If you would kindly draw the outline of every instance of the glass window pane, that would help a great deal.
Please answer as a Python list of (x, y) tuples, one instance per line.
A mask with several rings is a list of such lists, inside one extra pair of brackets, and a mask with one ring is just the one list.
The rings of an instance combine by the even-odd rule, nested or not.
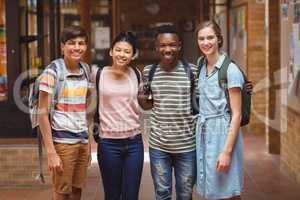
[(8, 91), (7, 84), (7, 66), (6, 47), (6, 31), (5, 26), (6, 22), (5, 17), (5, 0), (0, 0), (0, 101), (8, 100), (7, 99), (7, 89)]

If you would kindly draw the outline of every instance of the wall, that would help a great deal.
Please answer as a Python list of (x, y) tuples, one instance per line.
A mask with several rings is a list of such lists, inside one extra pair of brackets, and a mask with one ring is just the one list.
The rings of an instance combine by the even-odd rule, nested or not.
[(288, 122), (287, 127), (288, 127), (286, 132), (282, 132), (281, 135), (281, 166), (282, 170), (286, 172), (290, 175), (300, 184), (300, 137), (299, 133), (300, 127), (300, 114), (291, 109), (288, 109), (287, 116)]
[(0, 187), (40, 187), (49, 186), (50, 182), (50, 175), (47, 168), (47, 159), (45, 154), (44, 156), (43, 165), (44, 175), (46, 179), (46, 184), (40, 184), (36, 181), (36, 177), (39, 173), (38, 156), (38, 152), (37, 145), (0, 145)]
[[(172, 0), (157, 1), (137, 0), (122, 0), (120, 5), (121, 19), (121, 30), (131, 30), (135, 28), (132, 26), (145, 26), (147, 27), (152, 24), (159, 22), (173, 22), (180, 23), (185, 20), (195, 20), (197, 16), (197, 4), (195, 0), (176, 1)], [(147, 13), (146, 7), (151, 5), (150, 2), (156, 2), (159, 7), (159, 13), (152, 15), (148, 12)]]
[(266, 49), (265, 26), (264, 22), (265, 18), (265, 3), (258, 3), (254, 0), (233, 0), (231, 6), (234, 8), (243, 5), (247, 5), (247, 16), (246, 18), (247, 22), (246, 26), (247, 32), (247, 70), (246, 70), (248, 78), (253, 82), (255, 86), (254, 90), (252, 108), (251, 124), (247, 128), (249, 132), (253, 133), (264, 134), (266, 131), (266, 127), (263, 120), (267, 115), (268, 101), (268, 90), (264, 88), (265, 82), (262, 81), (268, 76), (268, 71), (266, 65), (266, 60), (265, 53)]
[[(178, 1), (170, 0), (158, 1), (136, 0), (122, 0), (120, 3), (120, 30), (128, 30), (135, 31), (137, 34), (141, 48), (140, 51), (140, 56), (138, 60), (143, 64), (148, 64), (154, 62), (157, 58), (154, 49), (154, 27), (158, 25), (158, 23), (174, 23), (182, 34), (183, 42), (184, 43), (183, 50), (185, 53), (185, 57), (191, 62), (195, 62), (198, 56), (198, 52), (195, 35), (192, 28), (196, 25), (199, 7), (199, 1), (193, 0)], [(159, 12), (153, 14), (146, 10), (151, 10), (152, 7), (153, 12), (156, 8)], [(192, 29), (188, 29), (191, 24)]]
[[(299, 74), (300, 66), (296, 64), (294, 56), (296, 55), (300, 55), (300, 41), (299, 30), (295, 32), (298, 36), (297, 40), (298, 44), (298, 49), (294, 48), (295, 44), (293, 40), (291, 40), (291, 35), (294, 31), (293, 29), (293, 25), (299, 26), (300, 19), (299, 18), (299, 9), (298, 14), (297, 22), (294, 23), (294, 3), (298, 3), (300, 9), (300, 0), (294, 1), (286, 1), (288, 4), (281, 3), (280, 7), (281, 43), (281, 67), (282, 71), (281, 76), (282, 82), (286, 83), (287, 79), (289, 83), (284, 85), (289, 87), (282, 91), (281, 97), (287, 97), (286, 102), (288, 104), (282, 104), (282, 109), (281, 109), (284, 114), (281, 115), (281, 123), (282, 125), (286, 124), (286, 127), (281, 129), (281, 168), (286, 172), (292, 176), (299, 184), (300, 182), (300, 136), (299, 132), (300, 128), (300, 101), (299, 92), (297, 96), (291, 89), (294, 83), (299, 85), (299, 83), (295, 82), (295, 77), (293, 77), (293, 74)], [(294, 44), (291, 47), (290, 44)]]
[(280, 80), (280, 33), (279, 10), (280, 5), (279, 0), (276, 1), (266, 0), (266, 18), (267, 22), (269, 22), (266, 26), (266, 65), (268, 72), (268, 76), (270, 84), (269, 89), (269, 94), (268, 99), (268, 103), (269, 101), (267, 118), (270, 120), (269, 126), (267, 128), (266, 137), (267, 147), (269, 153), (280, 154), (280, 132), (281, 128), (280, 117), (281, 113), (280, 110), (281, 100), (280, 96), (281, 88), (280, 84), (277, 84), (278, 80)]

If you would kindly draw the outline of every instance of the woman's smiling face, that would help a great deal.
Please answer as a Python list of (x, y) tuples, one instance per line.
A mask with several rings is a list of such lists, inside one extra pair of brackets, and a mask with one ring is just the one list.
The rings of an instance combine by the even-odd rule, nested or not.
[(219, 50), (219, 42), (217, 37), (214, 31), (211, 27), (204, 27), (204, 28), (199, 30), (198, 33), (197, 37), (198, 45), (202, 53), (207, 56), (212, 55), (218, 52)]
[(120, 41), (116, 43), (115, 44), (111, 50), (110, 51), (110, 56), (112, 57), (113, 65), (124, 67), (128, 65), (131, 61), (133, 57), (133, 48), (131, 44), (125, 41)]

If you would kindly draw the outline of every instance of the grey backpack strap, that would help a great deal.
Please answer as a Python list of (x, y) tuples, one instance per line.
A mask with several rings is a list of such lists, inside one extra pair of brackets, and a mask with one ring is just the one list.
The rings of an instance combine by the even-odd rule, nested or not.
[(65, 83), (66, 76), (68, 72), (67, 71), (67, 67), (66, 69), (65, 63), (63, 58), (60, 58), (53, 61), (53, 62), (55, 65), (56, 66), (57, 80), (55, 88), (54, 95), (52, 95), (52, 103), (50, 113), (51, 111), (50, 115), (51, 119), (54, 112), (55, 105), (58, 103), (61, 96), (62, 91), (64, 86), (64, 81)]
[(90, 81), (91, 78), (90, 77), (91, 72), (90, 68), (88, 64), (84, 62), (80, 62), (80, 66), (83, 70), (86, 77), (89, 83)]
[(36, 127), (37, 134), (38, 140), (38, 148), (39, 164), (39, 173), (36, 177), (36, 180), (40, 183), (45, 183), (45, 179), (43, 173), (43, 148), (42, 139), (42, 135), (40, 131), (39, 127)]

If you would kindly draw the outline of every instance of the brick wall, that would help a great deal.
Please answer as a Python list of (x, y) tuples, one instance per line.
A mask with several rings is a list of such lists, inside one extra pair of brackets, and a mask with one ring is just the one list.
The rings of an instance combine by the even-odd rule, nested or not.
[[(266, 48), (265, 26), (264, 22), (265, 18), (265, 4), (256, 3), (256, 0), (235, 0), (231, 2), (233, 8), (241, 5), (247, 5), (247, 20), (246, 24), (248, 37), (247, 40), (248, 45), (247, 52), (247, 72), (248, 78), (255, 84), (253, 85), (261, 84), (261, 81), (265, 79), (268, 75), (268, 71), (266, 67), (266, 58), (265, 54)], [(267, 116), (268, 98), (268, 89), (255, 90), (253, 96), (252, 110), (251, 123), (247, 128), (251, 133), (265, 134), (266, 130), (266, 127), (263, 121), (256, 117), (258, 114), (264, 118)]]
[[(292, 109), (283, 105), (282, 110), (281, 120), (281, 124), (284, 125), (286, 124), (286, 129), (282, 129), (281, 134), (281, 166), (282, 170), (286, 172), (292, 176), (299, 184), (300, 182), (300, 136), (299, 132), (300, 128), (300, 112)], [(281, 17), (281, 68), (284, 69), (290, 66), (289, 43), (289, 36), (292, 31), (293, 15), (293, 9), (294, 1), (288, 1), (289, 5), (289, 10), (288, 8), (289, 13), (287, 18), (283, 19)], [(282, 77), (283, 80), (287, 80), (288, 72), (283, 70)], [(288, 97), (287, 90), (283, 90), (282, 96)], [(299, 0), (296, 2), (300, 2)], [(300, 52), (296, 52), (299, 54)]]
[(281, 135), (281, 168), (288, 173), (300, 184), (300, 136), (299, 132), (300, 128), (300, 114), (294, 110), (288, 109), (287, 116), (287, 132), (283, 132)]
[(38, 186), (36, 187), (45, 186), (49, 186), (50, 182), (50, 175), (47, 169), (47, 159), (45, 155), (44, 158), (43, 166), (45, 174), (44, 175), (46, 179), (46, 184), (40, 185), (35, 179), (39, 172), (38, 163), (38, 152), (37, 145), (0, 145), (0, 175), (1, 173), (0, 182), (0, 187), (12, 187), (16, 186), (21, 187), (27, 187)]

